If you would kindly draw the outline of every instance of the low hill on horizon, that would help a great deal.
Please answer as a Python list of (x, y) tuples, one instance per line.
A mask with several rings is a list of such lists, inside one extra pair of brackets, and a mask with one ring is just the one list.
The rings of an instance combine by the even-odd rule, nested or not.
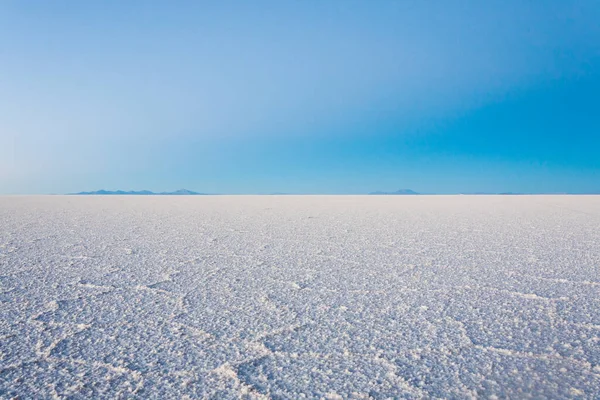
[(205, 193), (201, 193), (192, 191), (187, 189), (181, 189), (171, 192), (162, 192), (156, 193), (148, 190), (134, 191), (127, 191), (119, 190), (113, 191), (107, 190), (101, 189), (103, 190), (85, 192), (71, 193), (69, 195), (205, 195)]
[(400, 189), (394, 192), (387, 192), (379, 191), (368, 193), (371, 195), (418, 195), (419, 193), (414, 191), (410, 189)]

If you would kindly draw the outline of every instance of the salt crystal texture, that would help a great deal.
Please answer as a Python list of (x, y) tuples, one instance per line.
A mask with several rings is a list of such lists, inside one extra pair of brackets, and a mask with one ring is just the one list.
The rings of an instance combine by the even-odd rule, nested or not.
[(152, 197), (0, 196), (0, 398), (303, 398), (600, 398), (600, 196), (254, 196)]

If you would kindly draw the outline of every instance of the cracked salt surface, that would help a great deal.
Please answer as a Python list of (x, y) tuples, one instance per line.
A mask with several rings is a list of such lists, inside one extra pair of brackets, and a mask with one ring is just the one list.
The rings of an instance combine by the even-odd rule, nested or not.
[(600, 196), (323, 196), (114, 197), (26, 196), (0, 198), (0, 398), (328, 398), (600, 398)]

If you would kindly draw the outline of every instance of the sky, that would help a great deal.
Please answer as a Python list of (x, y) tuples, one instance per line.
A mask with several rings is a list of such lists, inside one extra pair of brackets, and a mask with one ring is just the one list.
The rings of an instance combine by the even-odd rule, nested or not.
[(0, 194), (66, 193), (102, 189), (167, 191), (183, 188), (210, 193), (364, 193), (408, 188), (423, 193), (513, 192), (542, 193), (600, 193), (600, 3), (596, 0), (562, 0), (302, 1), (15, 1), (0, 1)]

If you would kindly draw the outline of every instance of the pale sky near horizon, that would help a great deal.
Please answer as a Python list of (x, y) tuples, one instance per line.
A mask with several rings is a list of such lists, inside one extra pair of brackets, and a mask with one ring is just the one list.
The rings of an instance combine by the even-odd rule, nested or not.
[(211, 193), (360, 193), (408, 188), (421, 192), (594, 192), (600, 193), (600, 1), (570, 1), (379, 1), (258, 1), (254, 2), (154, 1), (0, 1), (0, 193), (61, 193), (102, 189), (166, 191), (182, 188)]

